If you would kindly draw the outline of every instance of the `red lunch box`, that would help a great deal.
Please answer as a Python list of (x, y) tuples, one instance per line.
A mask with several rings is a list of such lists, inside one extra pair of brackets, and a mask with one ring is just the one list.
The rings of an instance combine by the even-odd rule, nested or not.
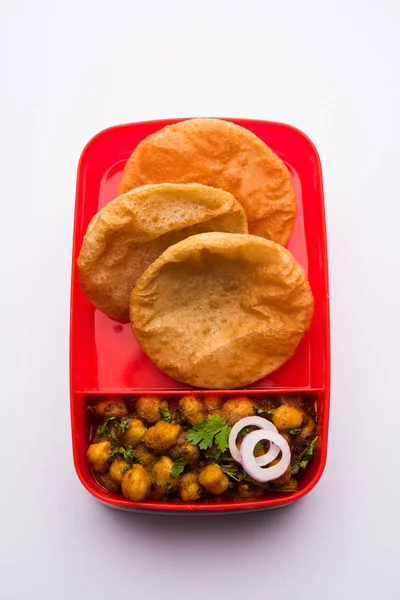
[[(324, 470), (327, 453), (330, 387), (330, 349), (328, 271), (323, 186), (320, 160), (316, 148), (307, 136), (292, 126), (275, 122), (241, 119), (227, 119), (253, 132), (281, 158), (291, 173), (296, 193), (298, 213), (288, 248), (307, 273), (315, 301), (315, 310), (311, 328), (302, 339), (293, 357), (278, 370), (245, 389), (216, 391), (207, 391), (191, 388), (171, 379), (160, 371), (141, 350), (132, 333), (130, 324), (115, 321), (93, 307), (85, 297), (79, 285), (76, 263), (86, 229), (93, 215), (117, 195), (117, 189), (125, 163), (139, 142), (164, 126), (177, 122), (182, 119), (169, 119), (116, 126), (102, 131), (90, 140), (82, 152), (78, 168), (73, 241), (70, 330), (70, 395), (73, 453), (76, 472), (84, 487), (96, 498), (107, 505), (119, 509), (162, 512), (224, 512), (257, 510), (284, 506), (305, 496), (318, 482)], [(184, 394), (219, 394), (226, 398), (241, 395), (255, 396), (304, 392), (315, 401), (318, 424), (319, 441), (317, 451), (295, 492), (273, 492), (259, 498), (237, 501), (216, 500), (187, 503), (176, 501), (161, 501), (131, 502), (121, 495), (106, 491), (96, 482), (86, 461), (90, 424), (87, 406), (110, 394), (131, 399), (150, 392), (172, 398)]]

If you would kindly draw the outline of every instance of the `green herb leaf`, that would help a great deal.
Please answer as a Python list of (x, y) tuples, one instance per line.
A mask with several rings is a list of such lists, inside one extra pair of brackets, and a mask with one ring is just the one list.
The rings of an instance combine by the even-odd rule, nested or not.
[(132, 464), (138, 462), (137, 456), (136, 455), (132, 446), (128, 446), (125, 448), (121, 446), (122, 447), (115, 447), (110, 453), (110, 457), (112, 457), (116, 455), (120, 455), (121, 456), (128, 462)]
[(310, 460), (315, 453), (318, 442), (318, 435), (310, 442), (303, 443), (304, 449), (297, 455), (292, 455), (292, 475), (297, 475), (301, 469), (305, 469), (307, 467)]
[(221, 466), (221, 470), (229, 477), (235, 481), (239, 482), (243, 480), (247, 475), (247, 473), (236, 464), (231, 464), (229, 465), (223, 465)]
[(166, 490), (167, 495), (171, 494), (173, 491), (173, 489), (169, 481), (168, 483), (167, 481)]
[(115, 417), (110, 417), (105, 420), (103, 424), (98, 427), (97, 431), (97, 435), (98, 439), (102, 439), (103, 438), (105, 434), (110, 433), (110, 429), (108, 425), (110, 421), (116, 420), (115, 419)]
[(225, 425), (215, 436), (215, 442), (217, 445), (220, 452), (220, 453), (224, 452), (228, 449), (229, 445), (229, 440), (230, 428), (226, 423)]
[(223, 453), (228, 447), (228, 441), (230, 429), (224, 418), (223, 418), (218, 415), (209, 415), (207, 419), (198, 423), (190, 430), (186, 434), (187, 439), (194, 445), (198, 445), (201, 450), (204, 450), (211, 447), (215, 441), (219, 450)]
[(240, 437), (244, 438), (249, 432), (250, 434), (250, 429), (247, 427), (246, 427), (241, 430), (239, 436), (240, 434)]
[(124, 458), (129, 462), (133, 463), (137, 463), (138, 461), (137, 457), (132, 446), (127, 446), (124, 452)]
[(260, 408), (255, 408), (256, 415), (263, 417), (269, 420), (271, 420), (273, 416), (273, 413)]
[(122, 447), (120, 448), (116, 447), (112, 449), (110, 453), (110, 457), (112, 457), (118, 454), (123, 454), (124, 450), (124, 448)]
[(185, 461), (182, 457), (181, 459), (179, 459), (174, 463), (170, 473), (170, 477), (174, 479), (176, 478), (183, 472), (186, 465), (186, 459)]
[(172, 418), (169, 409), (159, 408), (159, 412), (162, 418), (165, 422), (171, 422)]
[(120, 423), (121, 431), (123, 434), (125, 433), (128, 426), (131, 423), (132, 419), (128, 417), (125, 417), (121, 419)]
[(301, 429), (299, 428), (292, 428), (287, 430), (289, 434), (294, 435), (296, 435), (300, 433), (301, 431)]

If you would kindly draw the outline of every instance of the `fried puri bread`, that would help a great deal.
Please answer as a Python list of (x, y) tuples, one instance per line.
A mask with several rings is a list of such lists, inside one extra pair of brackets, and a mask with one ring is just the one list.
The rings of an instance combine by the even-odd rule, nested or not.
[(273, 242), (256, 236), (224, 233), (206, 233), (188, 238), (169, 248), (146, 270), (138, 280), (131, 297), (130, 313), (133, 331), (143, 350), (158, 367), (174, 379), (197, 387), (227, 389), (248, 385), (276, 370), (292, 356), (301, 338), (310, 326), (313, 314), (314, 300), (305, 272), (288, 250)]
[(248, 229), (244, 210), (233, 195), (223, 190), (197, 184), (165, 184), (143, 186), (120, 196), (108, 204), (94, 216), (88, 227), (78, 259), (78, 271), (81, 287), (88, 299), (99, 309), (111, 317), (121, 320), (129, 320), (129, 305), (131, 292), (138, 278), (149, 265), (163, 253), (165, 249), (191, 235), (211, 231), (246, 233)]
[(254, 134), (241, 126), (219, 119), (200, 118), (188, 120), (167, 126), (144, 139), (133, 152), (125, 167), (119, 189), (119, 193), (124, 193), (140, 185), (165, 181), (182, 183), (196, 182), (224, 189), (232, 193), (243, 206), (247, 216), (250, 233), (272, 240), (283, 245), (287, 244), (292, 230), (296, 215), (295, 193), (290, 173), (280, 158)]

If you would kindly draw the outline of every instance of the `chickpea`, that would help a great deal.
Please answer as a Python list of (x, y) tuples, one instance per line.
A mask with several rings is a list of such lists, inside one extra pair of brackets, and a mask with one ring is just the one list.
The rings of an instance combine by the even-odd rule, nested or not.
[(141, 419), (145, 421), (150, 424), (154, 424), (161, 420), (162, 416), (161, 417), (160, 409), (168, 409), (168, 402), (164, 400), (157, 396), (142, 396), (137, 400), (135, 408), (137, 416)]
[(128, 410), (126, 405), (124, 401), (118, 398), (109, 398), (99, 402), (93, 407), (93, 411), (96, 416), (100, 418), (108, 418), (113, 417), (118, 419), (124, 417), (128, 415)]
[(139, 463), (146, 468), (151, 468), (158, 458), (156, 456), (148, 451), (144, 444), (141, 443), (135, 447), (135, 453)]
[(293, 429), (300, 428), (302, 424), (303, 420), (303, 413), (296, 408), (286, 405), (282, 405), (276, 409), (272, 418), (273, 423), (279, 431), (283, 431), (289, 429)]
[(222, 409), (221, 414), (225, 419), (228, 425), (232, 426), (236, 423), (241, 419), (245, 417), (254, 415), (254, 404), (249, 398), (245, 397), (237, 397), (226, 401)]
[[(278, 478), (271, 481), (271, 483), (278, 487), (282, 486), (286, 483), (288, 483), (291, 478), (291, 473), (292, 467), (290, 463), (289, 465), (285, 472)], [(277, 458), (270, 463), (270, 467), (276, 464), (281, 460)]]
[(193, 468), (198, 461), (200, 457), (200, 452), (199, 448), (187, 440), (186, 436), (186, 432), (181, 432), (178, 438), (176, 443), (169, 452), (169, 456), (175, 461), (179, 460), (181, 457), (185, 460), (190, 468)]
[(154, 465), (152, 471), (152, 478), (158, 492), (159, 492), (163, 495), (167, 493), (168, 483), (171, 487), (174, 492), (178, 487), (178, 478), (171, 478), (171, 470), (174, 464), (174, 463), (169, 457), (165, 456), (161, 456), (158, 461)]
[(138, 444), (146, 433), (146, 429), (142, 421), (138, 419), (134, 419), (126, 426), (125, 433), (120, 433), (119, 437), (121, 441), (124, 446), (130, 446), (134, 447), (138, 445)]
[(194, 425), (202, 421), (206, 418), (205, 406), (204, 402), (200, 399), (192, 396), (183, 396), (179, 401), (179, 405), (181, 408), (184, 417), (190, 425)]
[(102, 442), (94, 443), (90, 445), (87, 451), (87, 459), (90, 464), (95, 472), (102, 473), (108, 470), (109, 464), (109, 457), (111, 449), (111, 443), (108, 441), (104, 441)]
[(223, 493), (228, 489), (229, 485), (229, 481), (226, 475), (222, 471), (219, 466), (215, 464), (212, 464), (207, 466), (200, 472), (199, 477), (199, 481), (202, 486), (210, 492), (215, 495), (219, 495)]
[(181, 476), (179, 482), (179, 492), (180, 498), (184, 501), (196, 501), (200, 498), (201, 494), (201, 487), (198, 480), (198, 475), (195, 473), (186, 473)]
[(110, 467), (110, 475), (113, 481), (119, 484), (121, 484), (123, 477), (128, 470), (130, 470), (132, 465), (123, 459), (122, 458), (118, 458), (113, 461)]
[(143, 438), (143, 441), (147, 448), (155, 454), (162, 454), (167, 452), (176, 442), (181, 430), (181, 426), (177, 424), (169, 423), (162, 421), (149, 428)]
[(204, 403), (207, 411), (212, 413), (213, 412), (220, 410), (222, 407), (222, 398), (218, 396), (208, 396), (204, 398)]
[(237, 490), (240, 497), (244, 499), (259, 497), (263, 495), (263, 489), (245, 482), (240, 482), (237, 487)]
[(149, 475), (145, 469), (139, 464), (135, 464), (123, 477), (121, 486), (123, 495), (128, 499), (137, 502), (145, 500), (149, 495), (151, 491), (151, 480)]

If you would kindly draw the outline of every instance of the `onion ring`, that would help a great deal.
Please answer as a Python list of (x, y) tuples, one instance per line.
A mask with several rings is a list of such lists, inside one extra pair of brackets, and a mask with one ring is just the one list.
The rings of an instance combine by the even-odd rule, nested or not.
[[(240, 449), (241, 463), (245, 471), (255, 480), (261, 482), (267, 482), (278, 478), (285, 473), (290, 463), (291, 457), (290, 447), (286, 440), (277, 432), (261, 429), (252, 432), (245, 436)], [(261, 467), (254, 456), (254, 449), (257, 443), (262, 440), (267, 440), (274, 444), (278, 447), (282, 454), (281, 458), (277, 464), (266, 468)]]
[[(232, 456), (237, 462), (241, 463), (240, 449), (237, 448), (236, 443), (238, 434), (244, 427), (253, 426), (258, 427), (262, 430), (269, 430), (277, 433), (277, 429), (273, 423), (262, 417), (256, 416), (250, 416), (240, 419), (232, 428), (229, 437), (229, 449)], [(261, 456), (254, 458), (259, 466), (265, 466), (274, 460), (278, 455), (281, 449), (273, 443), (271, 443), (268, 452)]]

